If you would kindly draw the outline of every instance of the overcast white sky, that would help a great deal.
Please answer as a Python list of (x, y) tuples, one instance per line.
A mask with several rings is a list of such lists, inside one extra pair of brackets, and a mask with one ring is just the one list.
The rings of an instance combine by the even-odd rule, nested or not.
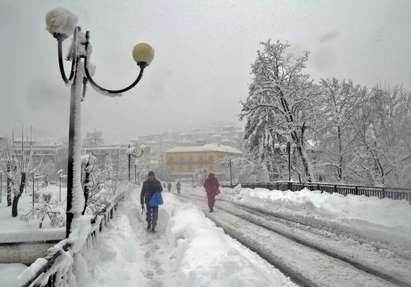
[(246, 98), (250, 81), (250, 64), (254, 61), (259, 42), (268, 39), (289, 41), (296, 51), (307, 50), (311, 52), (308, 70), (315, 78), (326, 77), (350, 78), (359, 83), (371, 86), (377, 83), (400, 84), (411, 90), (411, 1), (403, 0), (299, 1), (255, 0), (210, 0), (206, 1), (190, 0), (144, 0), (42, 1), (0, 0), (1, 63), (0, 68), (0, 133), (6, 135), (23, 124), (34, 126), (38, 134), (65, 138), (68, 133), (69, 89), (63, 84), (58, 71), (56, 42), (45, 29), (44, 16), (51, 8), (64, 7), (76, 14), (83, 29), (90, 30), (94, 49), (92, 59), (97, 68), (94, 78), (108, 88), (122, 87), (135, 79), (138, 70), (131, 57), (131, 49), (135, 43), (143, 41), (151, 43), (156, 51), (156, 57), (138, 86), (121, 98), (112, 99), (101, 96), (90, 89), (83, 105), (83, 131), (101, 129), (108, 142), (120, 142), (144, 134), (174, 129), (202, 126), (220, 120), (236, 122), (240, 111), (239, 101)]

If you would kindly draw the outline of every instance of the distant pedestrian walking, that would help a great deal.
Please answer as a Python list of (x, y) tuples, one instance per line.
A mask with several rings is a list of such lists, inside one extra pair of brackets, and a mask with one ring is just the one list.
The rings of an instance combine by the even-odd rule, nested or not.
[(180, 194), (181, 190), (181, 185), (180, 181), (177, 181), (176, 186), (177, 193)]
[(168, 193), (169, 191), (170, 193), (172, 188), (172, 184), (170, 181), (167, 186)]
[(160, 182), (156, 179), (153, 171), (148, 172), (148, 179), (144, 181), (141, 192), (140, 197), (140, 201), (142, 209), (146, 208), (146, 212), (147, 230), (155, 233), (155, 228), (157, 224), (158, 214), (158, 208), (163, 202), (162, 198), (161, 193), (163, 189)]
[(220, 193), (219, 188), (219, 183), (214, 173), (209, 173), (209, 174), (204, 183), (204, 185), (203, 185), (207, 194), (208, 204), (210, 213), (214, 211), (215, 197), (215, 196)]

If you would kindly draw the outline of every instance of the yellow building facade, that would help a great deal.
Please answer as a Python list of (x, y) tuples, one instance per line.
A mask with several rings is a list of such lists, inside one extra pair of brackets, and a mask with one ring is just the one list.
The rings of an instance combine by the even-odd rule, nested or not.
[(167, 168), (170, 176), (175, 178), (182, 177), (191, 177), (195, 173), (199, 171), (213, 172), (217, 174), (221, 174), (221, 161), (225, 158), (232, 158), (241, 156), (242, 152), (232, 147), (222, 145), (210, 144), (209, 145), (199, 146), (186, 146), (171, 148), (173, 149), (167, 151), (165, 157)]

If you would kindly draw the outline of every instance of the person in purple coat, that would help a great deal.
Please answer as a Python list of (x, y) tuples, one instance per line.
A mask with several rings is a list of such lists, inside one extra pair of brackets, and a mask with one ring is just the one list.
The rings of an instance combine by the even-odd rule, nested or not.
[(214, 211), (215, 197), (216, 195), (220, 193), (219, 188), (219, 183), (214, 173), (209, 173), (209, 174), (203, 185), (207, 194), (208, 204), (210, 213)]

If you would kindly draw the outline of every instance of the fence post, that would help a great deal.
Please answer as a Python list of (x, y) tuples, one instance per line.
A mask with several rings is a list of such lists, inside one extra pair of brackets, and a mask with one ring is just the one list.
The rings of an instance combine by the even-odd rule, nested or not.
[(337, 185), (334, 185), (334, 191), (332, 192), (337, 193)]
[(358, 186), (355, 186), (355, 195), (359, 195), (358, 190)]
[(59, 175), (59, 202), (61, 202), (61, 195), (62, 181), (61, 175)]
[(33, 182), (32, 195), (32, 207), (34, 213), (34, 209), (35, 193), (35, 176), (33, 172), (32, 184)]
[(292, 190), (292, 182), (289, 181), (288, 184), (288, 188), (291, 192)]

